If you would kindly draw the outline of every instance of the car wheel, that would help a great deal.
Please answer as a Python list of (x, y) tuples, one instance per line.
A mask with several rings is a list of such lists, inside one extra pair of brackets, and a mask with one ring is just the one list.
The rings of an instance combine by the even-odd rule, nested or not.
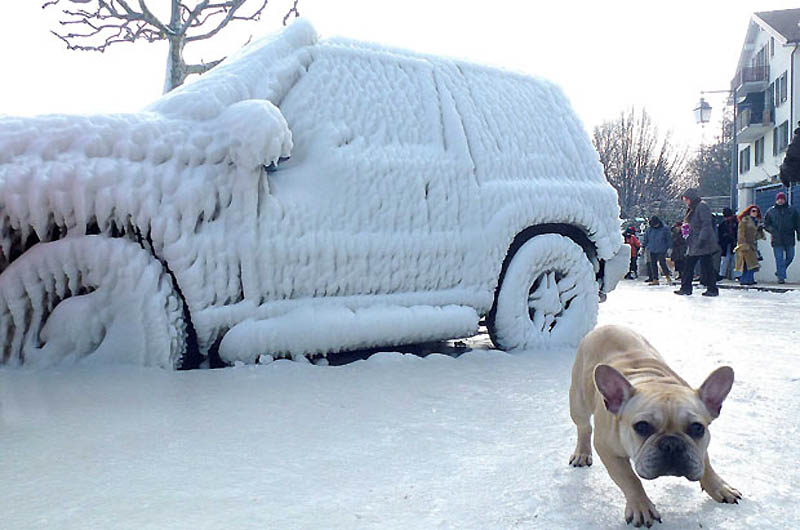
[(186, 359), (190, 336), (184, 312), (184, 301), (173, 286), (172, 278), (159, 261), (135, 242), (125, 239), (90, 235), (37, 244), (9, 265), (0, 275), (0, 358), (3, 364), (47, 365), (69, 358), (90, 357), (99, 361), (130, 363), (181, 369)]
[(501, 277), (500, 287), (496, 294), (495, 304), (487, 319), (487, 325), (493, 344), (503, 350), (575, 345), (595, 326), (598, 309), (598, 289), (592, 264), (581, 247), (566, 236), (555, 234), (541, 234), (533, 237), (520, 246), (512, 256)]

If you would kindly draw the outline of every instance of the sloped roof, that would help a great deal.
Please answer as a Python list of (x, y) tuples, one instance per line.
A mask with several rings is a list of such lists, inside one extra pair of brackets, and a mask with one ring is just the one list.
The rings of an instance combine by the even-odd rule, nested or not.
[(754, 13), (760, 20), (784, 37), (788, 43), (795, 43), (800, 42), (800, 26), (797, 25), (800, 23), (800, 7), (793, 9), (760, 12)]

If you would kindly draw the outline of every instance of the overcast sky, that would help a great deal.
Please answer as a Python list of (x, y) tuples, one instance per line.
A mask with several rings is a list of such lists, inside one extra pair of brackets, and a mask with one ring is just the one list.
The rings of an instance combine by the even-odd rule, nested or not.
[[(418, 51), (461, 58), (545, 77), (561, 84), (588, 130), (633, 105), (646, 108), (662, 131), (671, 130), (675, 139), (689, 147), (716, 134), (714, 123), (704, 130), (695, 124), (692, 112), (703, 90), (728, 89), (752, 12), (798, 7), (796, 0), (705, 0), (658, 2), (635, 0), (549, 1), (507, 0), (503, 2), (453, 0), (300, 0), (300, 14), (309, 19), (322, 37), (339, 36), (382, 43)], [(104, 53), (66, 51), (64, 44), (48, 32), (57, 26), (55, 9), (40, 10), (43, 0), (6, 1), (0, 21), (0, 56), (4, 65), (0, 79), (0, 113), (22, 115), (59, 112), (86, 113), (137, 110), (159, 96), (163, 85), (166, 43), (120, 44)], [(202, 49), (187, 48), (190, 58), (212, 60), (243, 44), (251, 36), (276, 30), (290, 1), (271, 0), (261, 23), (232, 23), (216, 40), (203, 43)], [(717, 120), (725, 96), (707, 95)], [(148, 0), (156, 8), (168, 0)]]

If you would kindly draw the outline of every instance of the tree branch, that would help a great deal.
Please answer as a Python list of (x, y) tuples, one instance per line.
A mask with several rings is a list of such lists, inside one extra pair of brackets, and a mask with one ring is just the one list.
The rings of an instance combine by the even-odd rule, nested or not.
[[(68, 49), (79, 50), (91, 50), (103, 52), (108, 46), (120, 42), (132, 42), (141, 37), (150, 42), (167, 38), (173, 32), (159, 20), (147, 7), (143, 0), (137, 0), (141, 11), (137, 11), (124, 0), (66, 0), (66, 4), (62, 4), (62, 0), (50, 0), (42, 5), (43, 9), (52, 6), (66, 5), (61, 11), (63, 16), (58, 25), (83, 27), (86, 31), (75, 31), (64, 33), (57, 31), (51, 32), (67, 44)], [(70, 9), (69, 4), (95, 4), (92, 6)]]
[[(174, 29), (162, 23), (148, 8), (143, 0), (138, 0), (139, 5), (143, 16), (145, 21), (154, 26), (161, 31), (167, 35), (175, 35)], [(124, 6), (124, 0), (119, 0), (123, 4)]]
[(222, 7), (225, 11), (226, 15), (218, 24), (215, 28), (205, 33), (186, 37), (186, 42), (189, 42), (211, 38), (224, 28), (233, 20), (259, 20), (261, 14), (266, 7), (269, 0), (261, 0), (261, 6), (252, 14), (248, 16), (237, 17), (236, 14), (239, 8), (244, 4), (246, 0), (232, 0), (216, 6), (209, 5), (208, 7)]
[[(205, 0), (195, 6), (195, 9), (191, 10), (183, 4), (180, 4), (181, 11), (188, 13), (187, 17), (179, 31), (181, 35), (185, 34), (187, 29), (193, 26), (195, 22), (203, 11), (208, 7), (210, 0)], [(207, 15), (205, 20), (211, 15)]]
[(297, 6), (299, 2), (299, 0), (294, 0), (293, 5), (288, 11), (285, 15), (283, 19), (283, 25), (285, 26), (287, 25), (287, 21), (289, 17), (293, 12), (296, 18), (300, 16)]
[(202, 74), (206, 72), (220, 63), (224, 60), (224, 58), (206, 63), (204, 62), (200, 64), (190, 64), (186, 65), (186, 75), (197, 74)]

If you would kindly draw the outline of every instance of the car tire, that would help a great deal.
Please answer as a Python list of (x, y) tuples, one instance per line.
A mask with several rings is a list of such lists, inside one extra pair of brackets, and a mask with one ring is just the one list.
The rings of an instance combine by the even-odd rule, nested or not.
[(592, 329), (596, 323), (598, 307), (598, 288), (593, 267), (583, 249), (569, 238), (558, 234), (542, 234), (533, 237), (521, 245), (509, 259), (500, 279), (500, 286), (496, 293), (494, 306), (487, 319), (487, 325), (490, 336), (496, 347), (507, 350), (577, 345), (586, 333)]
[(183, 368), (190, 345), (190, 333), (183, 299), (174, 287), (172, 277), (157, 259), (135, 242), (127, 239), (90, 235), (36, 244), (8, 266), (0, 276), (0, 364), (47, 365), (69, 358), (77, 359), (88, 357), (101, 361), (111, 361), (176, 369)]

